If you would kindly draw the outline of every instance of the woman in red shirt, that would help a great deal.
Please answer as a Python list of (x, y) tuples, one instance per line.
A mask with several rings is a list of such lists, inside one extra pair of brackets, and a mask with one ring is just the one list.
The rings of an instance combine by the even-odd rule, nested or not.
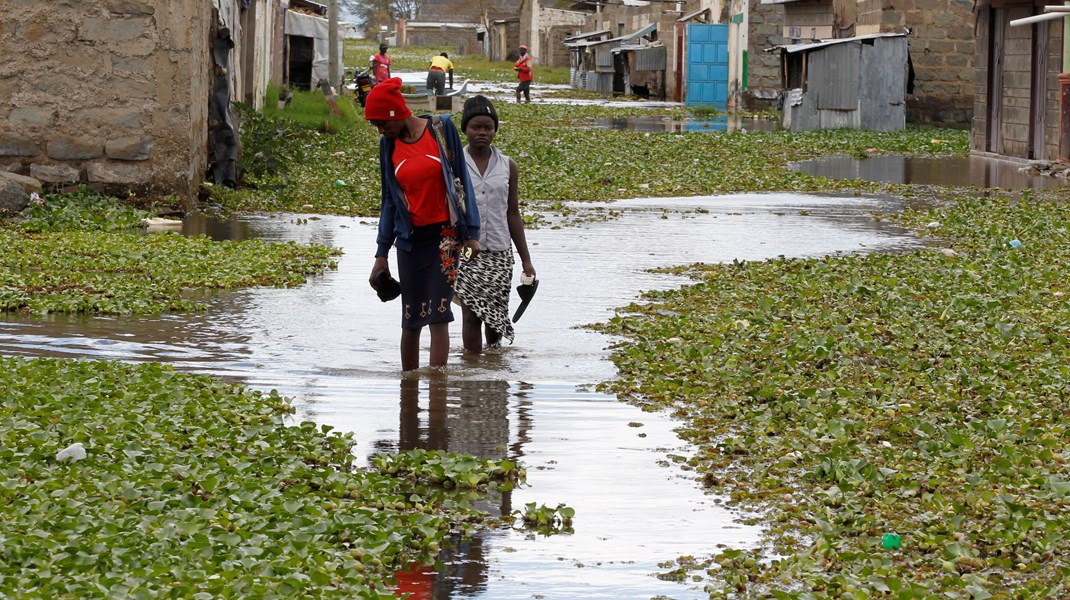
[[(375, 261), (369, 281), (374, 290), (380, 291), (381, 273), (389, 274), (388, 254), (391, 246), (396, 246), (402, 304), (401, 364), (404, 371), (419, 368), (420, 334), (425, 325), (431, 331), (430, 366), (445, 367), (449, 349), (448, 325), (454, 318), (451, 307), (459, 246), (470, 257), (479, 252), (479, 215), (464, 159), (459, 133), (449, 117), (413, 116), (400, 91), (401, 79), (393, 78), (373, 87), (366, 100), (365, 118), (380, 131), (380, 170), (382, 186), (382, 201)], [(460, 178), (466, 191), (463, 209), (451, 183), (454, 175)], [(454, 223), (451, 214), (459, 215)]]
[(376, 84), (382, 83), (391, 78), (390, 66), (391, 62), (387, 55), (388, 45), (384, 43), (379, 45), (379, 53), (372, 56), (370, 60), (373, 74)]

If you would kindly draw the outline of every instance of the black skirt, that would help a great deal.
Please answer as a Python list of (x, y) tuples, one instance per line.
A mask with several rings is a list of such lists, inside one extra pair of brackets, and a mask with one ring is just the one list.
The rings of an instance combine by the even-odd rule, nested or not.
[(413, 249), (408, 252), (398, 249), (398, 266), (403, 312), (401, 325), (403, 329), (419, 329), (429, 324), (453, 322), (454, 318), (451, 307), (453, 292), (452, 284), (443, 268), (442, 261), (443, 223), (424, 226), (414, 227), (412, 237)]

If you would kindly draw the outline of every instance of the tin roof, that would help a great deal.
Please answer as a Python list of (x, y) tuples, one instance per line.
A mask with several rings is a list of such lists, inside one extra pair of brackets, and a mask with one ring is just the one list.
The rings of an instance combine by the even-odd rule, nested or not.
[(566, 44), (570, 42), (582, 40), (593, 37), (611, 34), (610, 30), (606, 29), (602, 29), (589, 32), (581, 33), (567, 37), (563, 40)]
[(565, 41), (563, 44), (571, 48), (593, 46), (618, 42), (622, 44), (629, 42), (639, 37), (649, 34), (657, 29), (657, 23), (652, 23), (640, 29), (628, 34), (614, 38), (602, 40), (580, 40), (571, 42)]
[(886, 37), (905, 37), (906, 34), (900, 33), (878, 33), (846, 38), (841, 38), (811, 43), (809, 43), (777, 46), (773, 49), (778, 48), (789, 54), (797, 52), (811, 50), (838, 44), (852, 42), (859, 42), (871, 39)]

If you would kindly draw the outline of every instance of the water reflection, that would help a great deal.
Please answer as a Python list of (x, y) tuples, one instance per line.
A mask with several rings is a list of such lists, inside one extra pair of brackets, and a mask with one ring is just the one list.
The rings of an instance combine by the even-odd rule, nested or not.
[(792, 169), (808, 174), (843, 180), (858, 180), (875, 182), (984, 188), (1027, 189), (1055, 189), (1066, 185), (1065, 179), (1022, 172), (1023, 165), (1014, 162), (976, 156), (942, 158), (891, 156), (875, 156), (862, 159), (840, 156), (798, 162), (791, 165)]
[(616, 374), (606, 349), (616, 341), (582, 326), (607, 319), (645, 290), (667, 289), (690, 283), (687, 279), (650, 270), (683, 264), (898, 249), (919, 245), (918, 239), (871, 215), (901, 209), (895, 199), (784, 194), (749, 194), (717, 197), (637, 199), (604, 205), (620, 215), (567, 228), (531, 230), (527, 238), (542, 281), (539, 293), (517, 326), (517, 343), (479, 357), (463, 356), (456, 322), (449, 367), (444, 373), (418, 372), (412, 380), (398, 371), (399, 304), (380, 302), (366, 282), (377, 229), (371, 221), (345, 217), (301, 218), (289, 215), (248, 215), (218, 223), (191, 223), (190, 232), (220, 238), (327, 243), (345, 251), (336, 268), (295, 289), (258, 288), (206, 296), (207, 312), (146, 318), (113, 318), (0, 316), (0, 354), (167, 362), (179, 369), (211, 374), (293, 398), (297, 419), (324, 423), (355, 436), (355, 464), (363, 467), (374, 453), (412, 447), (440, 448), (488, 457), (521, 458), (528, 471), (527, 484), (502, 496), (485, 498), (486, 509), (504, 515), (524, 504), (567, 505), (578, 511), (572, 535), (544, 537), (506, 527), (458, 544), (442, 559), (446, 567), (432, 583), (435, 597), (492, 599), (540, 596), (557, 600), (667, 597), (698, 600), (708, 597), (699, 584), (664, 581), (653, 577), (662, 562), (756, 543), (758, 529), (736, 523), (736, 515), (705, 494), (689, 473), (663, 463), (666, 453), (686, 456), (690, 451), (673, 432), (679, 424), (664, 414), (645, 412), (590, 389)]
[[(452, 383), (442, 373), (432, 373), (425, 379), (407, 374), (400, 382), (399, 439), (396, 446), (386, 439), (375, 442), (376, 450), (385, 451), (420, 449), (472, 454), (478, 458), (499, 460), (507, 458), (518, 462), (522, 454), (522, 442), (510, 446), (509, 409), (509, 383), (502, 381), (465, 381)], [(417, 566), (398, 574), (398, 593), (412, 593), (413, 600), (472, 596), (485, 589), (488, 576), (488, 567), (485, 548), (486, 534), (480, 533), (470, 537), (454, 534), (438, 558), (445, 568), (437, 572), (431, 567)], [(508, 517), (512, 512), (510, 491), (492, 491), (474, 504), (494, 517)], [(526, 429), (531, 423), (520, 410), (518, 420), (521, 429)], [(520, 441), (527, 437), (525, 433), (519, 436)]]

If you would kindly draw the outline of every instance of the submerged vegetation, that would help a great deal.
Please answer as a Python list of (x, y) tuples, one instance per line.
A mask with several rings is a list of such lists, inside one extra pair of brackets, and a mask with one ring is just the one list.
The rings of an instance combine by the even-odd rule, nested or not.
[[(894, 189), (887, 185), (855, 181), (834, 181), (789, 170), (788, 162), (833, 154), (867, 156), (876, 152), (918, 155), (964, 156), (968, 149), (968, 133), (915, 125), (898, 132), (829, 131), (809, 132), (674, 132), (657, 133), (595, 129), (587, 124), (593, 117), (636, 115), (683, 119), (682, 109), (618, 108), (548, 104), (520, 105), (498, 102), (501, 127), (495, 143), (518, 163), (520, 193), (527, 212), (552, 211), (556, 201), (602, 201), (628, 197), (655, 197), (777, 190), (816, 191), (835, 189), (874, 191)], [(258, 171), (246, 180), (252, 186), (236, 191), (213, 188), (213, 199), (234, 210), (276, 210), (373, 216), (379, 211), (378, 132), (364, 121), (334, 134), (298, 127), (281, 115), (276, 126), (260, 126), (243, 137), (244, 146), (257, 148), (284, 140), (302, 150), (304, 159), (287, 163), (274, 173)]]
[(1070, 391), (1070, 307), (1064, 267), (1070, 259), (1069, 206), (1026, 199), (961, 197), (950, 207), (903, 214), (900, 221), (937, 237), (940, 247), (904, 253), (682, 267), (697, 283), (681, 290), (647, 294), (650, 303), (631, 305), (602, 329), (628, 338), (613, 352), (621, 379), (608, 385), (614, 392), (652, 409), (670, 409), (685, 420), (682, 434), (700, 449), (689, 465), (712, 491), (729, 495), (741, 507), (762, 509), (769, 547), (756, 551), (730, 550), (715, 557), (706, 571), (714, 597), (739, 594), (785, 598), (869, 597), (1050, 598), (1070, 596), (1070, 476), (1066, 406)]

